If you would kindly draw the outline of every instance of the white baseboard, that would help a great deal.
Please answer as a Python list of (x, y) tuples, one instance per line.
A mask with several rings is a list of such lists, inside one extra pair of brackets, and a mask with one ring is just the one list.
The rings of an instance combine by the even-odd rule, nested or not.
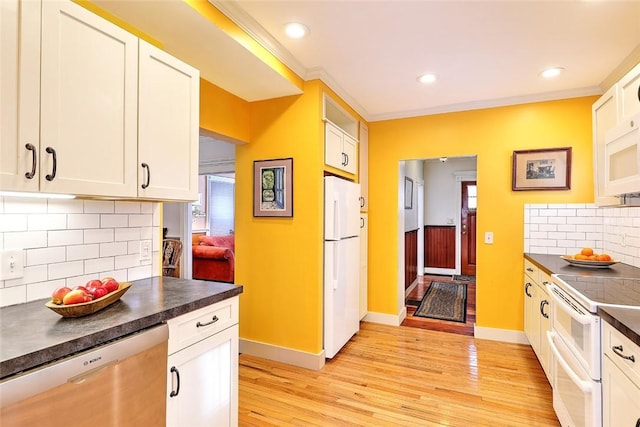
[(239, 342), (239, 352), (245, 354), (263, 358), (296, 366), (317, 371), (323, 368), (325, 364), (325, 354), (324, 350), (317, 354), (310, 353), (302, 351), (241, 338)]
[(363, 319), (363, 321), (374, 323), (387, 325), (394, 326), (399, 326), (406, 317), (406, 307), (403, 307), (402, 311), (398, 315), (386, 314), (384, 313), (368, 312)]
[(481, 327), (474, 325), (474, 337), (477, 339), (483, 339), (513, 343), (530, 345), (530, 344), (524, 332), (522, 331), (509, 330), (493, 328)]
[(455, 269), (443, 268), (425, 267), (424, 272), (424, 274), (448, 275), (452, 275), (457, 274)]

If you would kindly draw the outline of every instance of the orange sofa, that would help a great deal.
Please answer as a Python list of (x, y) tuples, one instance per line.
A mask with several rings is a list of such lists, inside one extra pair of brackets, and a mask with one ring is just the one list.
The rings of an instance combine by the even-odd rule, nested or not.
[(234, 235), (214, 236), (194, 235), (192, 242), (193, 267), (192, 278), (197, 279), (234, 283), (234, 260), (235, 242)]

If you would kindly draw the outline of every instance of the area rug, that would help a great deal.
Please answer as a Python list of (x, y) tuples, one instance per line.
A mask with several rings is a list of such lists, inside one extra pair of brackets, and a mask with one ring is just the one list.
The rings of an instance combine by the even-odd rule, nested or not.
[(452, 279), (458, 281), (471, 282), (475, 283), (476, 281), (476, 276), (474, 275), (453, 275)]
[(467, 288), (465, 284), (450, 282), (432, 282), (413, 316), (466, 323), (466, 310)]

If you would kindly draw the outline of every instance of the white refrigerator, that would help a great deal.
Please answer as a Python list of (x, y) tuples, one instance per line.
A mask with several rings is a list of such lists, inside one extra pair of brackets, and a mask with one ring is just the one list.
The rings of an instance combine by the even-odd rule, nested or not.
[(360, 227), (360, 185), (343, 179), (331, 176), (325, 177), (324, 222), (324, 341), (325, 357), (332, 359), (359, 329), (359, 271), (360, 261), (359, 257), (360, 247), (359, 237)]

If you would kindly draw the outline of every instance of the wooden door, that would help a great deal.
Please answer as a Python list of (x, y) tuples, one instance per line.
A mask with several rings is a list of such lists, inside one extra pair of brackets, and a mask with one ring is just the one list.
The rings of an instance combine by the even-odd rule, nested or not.
[(461, 187), (462, 196), (461, 219), (461, 273), (467, 275), (475, 275), (476, 271), (476, 217), (477, 195), (477, 188), (476, 181), (463, 181)]

